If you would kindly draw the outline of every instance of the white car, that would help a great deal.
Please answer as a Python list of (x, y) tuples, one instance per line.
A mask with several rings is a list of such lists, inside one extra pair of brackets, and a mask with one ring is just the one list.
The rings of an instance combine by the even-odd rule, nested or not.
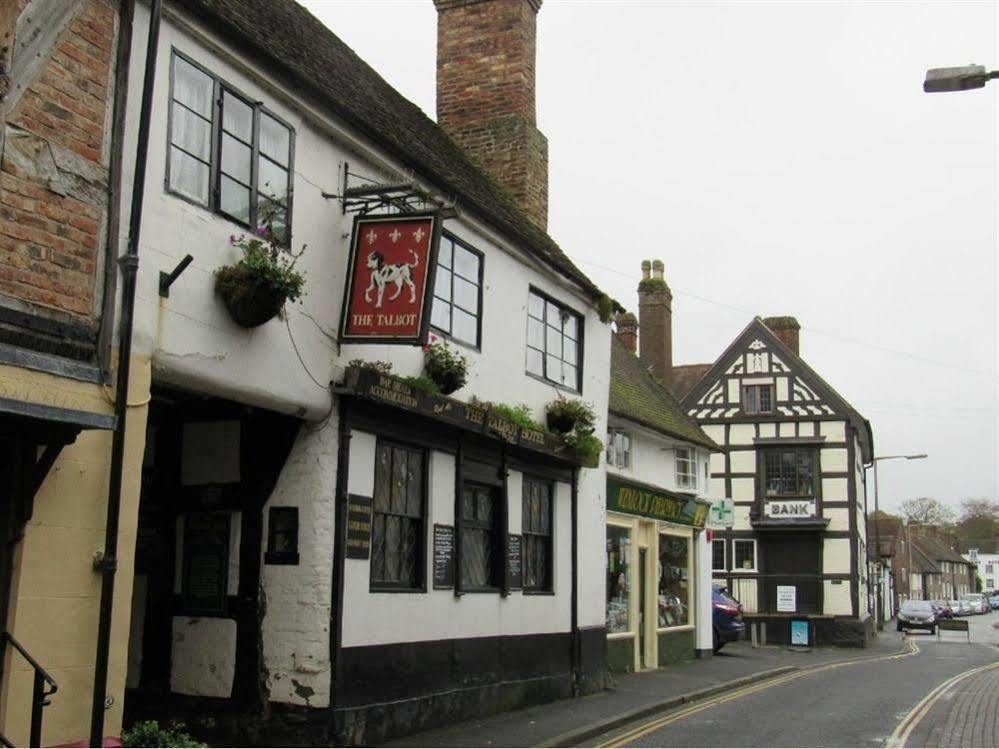
[(978, 614), (988, 613), (990, 609), (988, 602), (984, 595), (980, 593), (970, 593), (962, 597), (962, 600), (968, 601), (971, 609), (971, 613)]

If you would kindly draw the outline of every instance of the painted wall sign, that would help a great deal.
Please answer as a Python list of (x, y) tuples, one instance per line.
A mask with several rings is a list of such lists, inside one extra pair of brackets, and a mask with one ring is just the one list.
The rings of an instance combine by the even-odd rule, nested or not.
[(346, 558), (365, 560), (370, 559), (370, 541), (372, 521), (372, 498), (349, 493), (347, 508), (347, 523)]
[(709, 502), (659, 488), (622, 481), (615, 477), (607, 476), (607, 510), (656, 519), (703, 529), (707, 520), (710, 507)]
[(507, 548), (507, 590), (519, 590), (523, 588), (522, 548), (522, 537), (517, 534), (509, 534)]
[(766, 517), (775, 519), (788, 518), (810, 518), (815, 516), (816, 512), (816, 504), (814, 500), (796, 500), (792, 501), (765, 501), (764, 513)]
[(733, 500), (728, 498), (713, 501), (710, 507), (706, 527), (713, 529), (727, 529), (733, 527), (734, 517), (734, 504)]
[(796, 612), (796, 586), (776, 585), (776, 612)]
[(449, 589), (454, 587), (454, 548), (455, 530), (453, 526), (436, 524), (433, 527), (433, 588), (438, 589)]
[(436, 214), (399, 214), (401, 215), (362, 216), (355, 218), (341, 323), (340, 341), (390, 343), (415, 345), (425, 341), (429, 328), (429, 309), (432, 298), (427, 289), (433, 284), (439, 241), (439, 219)]

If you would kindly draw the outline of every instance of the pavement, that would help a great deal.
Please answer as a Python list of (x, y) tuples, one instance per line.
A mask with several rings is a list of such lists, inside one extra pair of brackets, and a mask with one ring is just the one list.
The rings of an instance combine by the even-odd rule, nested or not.
[[(527, 746), (570, 746), (592, 743), (594, 738), (646, 717), (712, 697), (725, 692), (794, 672), (836, 662), (889, 656), (904, 650), (902, 635), (887, 629), (866, 649), (817, 648), (805, 651), (776, 646), (753, 648), (748, 642), (730, 643), (718, 655), (693, 660), (652, 671), (617, 676), (611, 689), (582, 698), (565, 700), (469, 721), (397, 739), (386, 745), (404, 747)], [(745, 744), (744, 740), (735, 740), (735, 744)]]

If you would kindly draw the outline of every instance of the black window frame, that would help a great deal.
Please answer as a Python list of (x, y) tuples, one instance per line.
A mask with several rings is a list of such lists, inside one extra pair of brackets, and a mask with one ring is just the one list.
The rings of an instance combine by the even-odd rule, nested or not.
[[(585, 317), (575, 309), (530, 285), (526, 310), (525, 372), (528, 376), (554, 386), (577, 394), (582, 393), (584, 342), (584, 325)], [(559, 309), (560, 314), (575, 317), (577, 326), (576, 349), (576, 383), (572, 386), (548, 376), (547, 327), (553, 327), (548, 325), (548, 303)], [(530, 344), (530, 319), (538, 320), (542, 323), (544, 349), (540, 349)], [(526, 360), (530, 350), (541, 353), (542, 374), (530, 371)], [(538, 318), (531, 314), (530, 299), (531, 295), (537, 296), (544, 302), (543, 311), (543, 318)], [(562, 363), (567, 363), (561, 352), (557, 358)], [(558, 333), (565, 339), (564, 329), (561, 325)]]
[[(505, 500), (506, 494), (502, 487), (485, 482), (466, 479), (462, 481), (460, 502), (461, 514), (459, 525), (459, 550), (458, 589), (463, 593), (503, 593), (506, 587), (506, 550), (505, 513), (502, 505)], [(472, 585), (466, 580), (465, 567), (469, 558), (466, 547), (466, 533), (470, 531), (479, 532), (488, 531), (492, 546), (490, 553), (492, 559), (491, 574), (492, 579), (485, 585)], [(492, 496), (492, 526), (486, 527), (476, 518), (465, 517), (464, 493), (469, 488), (488, 491)]]
[[(732, 572), (740, 571), (749, 572), (756, 572), (759, 570), (758, 547), (756, 538), (743, 538), (741, 539), (733, 539), (732, 546)], [(748, 568), (742, 567), (738, 565), (738, 552), (740, 544), (752, 544), (752, 567)]]
[[(268, 516), (268, 528), (267, 547), (264, 560), (266, 564), (277, 565), (297, 565), (300, 561), (298, 548), (299, 532), (299, 508), (291, 506), (269, 507)], [(284, 536), (291, 540), (290, 548), (278, 549), (279, 539)]]
[[(722, 538), (712, 539), (712, 571), (724, 572), (728, 570), (728, 556), (727, 541)], [(721, 567), (715, 566), (716, 558), (715, 550), (720, 547), (717, 545), (720, 545), (721, 551)]]
[[(521, 534), (522, 538), (523, 590), (524, 594), (554, 594), (554, 529), (556, 494), (556, 485), (554, 481), (536, 476), (525, 474), (522, 481)], [(546, 488), (548, 495), (548, 533), (529, 528), (527, 520), (528, 514), (526, 505), (529, 498), (528, 484)], [(546, 550), (545, 578), (541, 584), (531, 585), (527, 582), (531, 577), (528, 570), (532, 567), (530, 549), (534, 542), (530, 542), (528, 537), (542, 539)]]
[[(775, 413), (775, 399), (774, 384), (765, 383), (763, 384), (747, 384), (742, 386), (742, 410), (747, 415), (770, 415)], [(768, 392), (769, 408), (764, 410), (760, 404), (760, 392)], [(750, 399), (750, 392), (755, 393), (754, 397)], [(752, 399), (752, 408), (749, 407)]]
[[(772, 446), (760, 450), (760, 460), (759, 469), (760, 483), (759, 492), (761, 497), (764, 501), (772, 499), (819, 499), (819, 487), (821, 478), (818, 472), (818, 449), (813, 447), (795, 445)], [(809, 463), (808, 470), (810, 474), (810, 491), (805, 492), (799, 491), (798, 475), (802, 466), (799, 462), (795, 464), (795, 491), (779, 491), (771, 493), (769, 489), (771, 478), (769, 471), (770, 458), (776, 456), (780, 470), (780, 475), (774, 478), (780, 481), (785, 481), (789, 478), (783, 474), (783, 456), (786, 452), (795, 454), (797, 460), (803, 458)]]
[[(440, 262), (439, 251), (434, 288), (430, 290), (432, 295), (431, 306), (431, 327), (434, 332), (442, 337), (459, 345), (468, 347), (481, 352), (482, 344), (482, 328), (485, 254), (447, 231), (442, 231), (441, 235), (442, 241), (446, 239), (463, 250), (477, 257), (478, 263), (478, 278), (475, 282), (478, 291), (477, 310), (474, 315), (476, 320), (476, 339), (474, 343), (454, 336), (453, 332), (454, 306), (454, 281), (455, 273), (454, 253), (452, 248), (451, 267), (444, 269), (450, 278), (450, 301), (436, 295), (436, 284), (442, 269)], [(447, 304), (449, 308), (449, 318), (451, 330), (445, 331), (433, 323), (433, 307), (438, 301), (443, 304)], [(472, 284), (472, 280), (462, 275), (457, 274), (459, 278)], [(467, 314), (472, 314), (469, 310), (457, 305), (460, 310)]]
[[(293, 222), (296, 131), (291, 124), (260, 102), (247, 95), (197, 62), (193, 58), (174, 47), (171, 51), (169, 70), (169, 85), (164, 184), (167, 193), (179, 199), (207, 210), (251, 231), (258, 226), (260, 187), (258, 183), (260, 159), (275, 160), (259, 150), (260, 114), (268, 116), (287, 129), (289, 134), (288, 163), (283, 167), (288, 173), (286, 204), (286, 233), (281, 244), (290, 248)], [(171, 186), (171, 149), (178, 148), (203, 163), (207, 163), (173, 143), (174, 107), (175, 99), (174, 58), (179, 58), (213, 81), (211, 132), (208, 196), (207, 203), (195, 199)], [(225, 91), (251, 108), (253, 114), (250, 165), (250, 202), (248, 223), (221, 209), (221, 183), (222, 133), (223, 125), (222, 98)], [(182, 103), (177, 103), (192, 111)], [(202, 120), (203, 115), (196, 113)]]
[[(419, 454), (421, 459), (419, 530), (416, 534), (414, 569), (417, 575), (416, 581), (411, 585), (393, 581), (375, 579), (375, 558), (377, 546), (375, 536), (378, 525), (378, 515), (392, 515), (414, 519), (415, 516), (391, 512), (384, 512), (376, 509), (377, 490), (373, 490), (371, 516), (371, 547), (368, 576), (370, 592), (406, 593), (427, 593), (427, 549), (429, 482), (429, 457), (427, 448), (398, 440), (379, 437), (376, 439), (375, 456), (375, 481), (379, 481), (377, 472), (379, 450), (384, 447), (394, 450), (404, 450), (412, 454)], [(391, 476), (386, 480), (392, 481)]]

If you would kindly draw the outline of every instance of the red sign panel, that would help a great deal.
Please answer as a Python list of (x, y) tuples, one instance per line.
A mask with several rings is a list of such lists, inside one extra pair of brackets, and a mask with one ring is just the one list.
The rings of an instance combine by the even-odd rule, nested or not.
[(429, 326), (429, 307), (433, 297), (427, 290), (433, 281), (439, 238), (439, 219), (435, 214), (359, 217), (355, 220), (341, 326), (341, 341), (417, 344), (424, 342)]

